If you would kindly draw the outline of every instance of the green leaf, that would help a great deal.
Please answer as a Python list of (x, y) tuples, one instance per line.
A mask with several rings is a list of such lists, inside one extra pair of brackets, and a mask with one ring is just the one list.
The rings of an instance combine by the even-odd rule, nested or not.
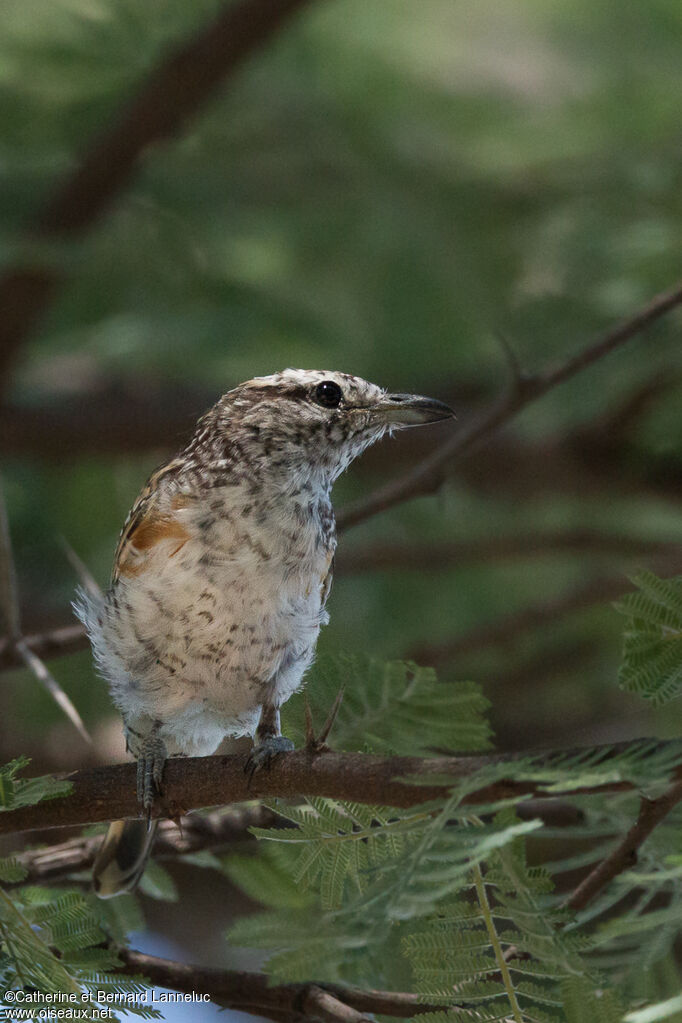
[(375, 752), (413, 754), (444, 748), (462, 752), (484, 750), (490, 747), (491, 731), (485, 716), (489, 704), (478, 686), (473, 682), (440, 683), (432, 669), (401, 661), (384, 662), (367, 657), (344, 655), (333, 658), (320, 658), (313, 668), (304, 693), (296, 694), (283, 708), (284, 731), (299, 744), (304, 738), (305, 700), (309, 702), (316, 727), (321, 727), (339, 691), (343, 689), (343, 698), (331, 735), (331, 741), (335, 747), (349, 751), (370, 749)]
[(615, 607), (628, 618), (624, 633), (623, 659), (619, 674), (621, 688), (637, 693), (657, 704), (666, 703), (682, 693), (682, 577), (663, 580), (648, 572), (642, 572), (632, 579), (639, 589), (621, 600)]
[(18, 778), (17, 774), (27, 766), (30, 762), (29, 758), (21, 757), (0, 768), (0, 811), (7, 811), (30, 805), (34, 805), (43, 800), (60, 797), (68, 794), (72, 788), (72, 784), (65, 780), (56, 779), (50, 776), (44, 776), (28, 779)]

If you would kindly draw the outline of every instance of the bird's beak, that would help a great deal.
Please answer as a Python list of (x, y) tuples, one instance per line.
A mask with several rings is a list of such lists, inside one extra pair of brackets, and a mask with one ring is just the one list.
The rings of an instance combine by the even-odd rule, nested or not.
[(409, 394), (385, 394), (379, 403), (375, 406), (374, 411), (377, 417), (389, 426), (412, 426), (428, 424), (455, 417), (454, 411), (445, 403), (425, 396)]

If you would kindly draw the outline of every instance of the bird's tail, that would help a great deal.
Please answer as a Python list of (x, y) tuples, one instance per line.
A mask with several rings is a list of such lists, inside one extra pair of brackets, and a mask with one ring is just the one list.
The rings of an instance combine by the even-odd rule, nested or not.
[(96, 894), (101, 898), (109, 898), (134, 889), (142, 876), (151, 851), (156, 831), (157, 821), (152, 821), (150, 827), (146, 820), (120, 820), (111, 823), (96, 857), (93, 868), (93, 884)]

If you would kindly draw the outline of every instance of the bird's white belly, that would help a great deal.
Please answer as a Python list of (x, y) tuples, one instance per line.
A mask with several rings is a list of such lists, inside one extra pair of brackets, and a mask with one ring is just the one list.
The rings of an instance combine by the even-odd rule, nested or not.
[(112, 681), (112, 694), (126, 718), (143, 716), (165, 722), (166, 741), (183, 752), (211, 752), (226, 735), (254, 734), (263, 702), (281, 706), (298, 687), (313, 657), (320, 626), (328, 620), (322, 606), (321, 585), (331, 556), (321, 552), (310, 558), (302, 557), (294, 569), (282, 562), (253, 557), (225, 558), (216, 553), (208, 564), (199, 560), (191, 542), (175, 559), (160, 559), (155, 571), (120, 583), (119, 601), (127, 610), (135, 629), (127, 630), (125, 641), (111, 633), (106, 643), (115, 649), (127, 671)]

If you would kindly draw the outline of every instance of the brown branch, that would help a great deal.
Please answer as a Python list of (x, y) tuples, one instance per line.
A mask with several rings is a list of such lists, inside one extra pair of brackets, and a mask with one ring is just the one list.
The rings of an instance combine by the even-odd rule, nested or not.
[[(169, 453), (189, 435), (199, 415), (217, 400), (216, 390), (190, 381), (164, 383), (152, 377), (122, 378), (92, 382), (68, 396), (50, 391), (39, 392), (28, 402), (6, 401), (0, 405), (0, 454), (23, 454), (57, 460), (91, 454), (158, 450)], [(669, 370), (663, 380), (659, 372), (626, 393), (620, 402), (569, 433), (533, 440), (514, 436), (512, 458), (507, 443), (498, 437), (499, 453), (490, 445), (461, 468), (467, 480), (482, 485), (481, 473), (493, 477), (496, 488), (500, 482), (515, 483), (519, 460), (524, 468), (521, 486), (526, 488), (532, 464), (537, 484), (561, 474), (573, 485), (573, 477), (580, 475), (583, 486), (586, 472), (598, 479), (623, 474), (632, 461), (629, 443), (644, 414), (680, 385), (681, 375)], [(397, 468), (403, 461), (415, 465), (434, 450), (431, 434), (402, 434), (399, 443), (391, 448), (391, 464)], [(375, 479), (385, 469), (385, 450), (371, 448), (354, 471), (368, 479)], [(481, 399), (481, 383), (458, 379), (456, 392), (446, 392), (445, 399), (461, 408), (466, 396)], [(639, 473), (647, 483), (651, 454), (646, 465), (629, 466), (633, 485)], [(537, 463), (543, 454), (543, 480), (537, 477)], [(469, 420), (469, 404), (462, 409), (462, 421)], [(443, 386), (435, 383), (425, 387), (426, 392)]]
[[(251, 54), (267, 42), (286, 20), (311, 0), (243, 0), (240, 4), (227, 3), (217, 17), (189, 42), (165, 58), (61, 185), (31, 227), (31, 236), (39, 239), (58, 240), (79, 236), (110, 208), (154, 146), (177, 137), (189, 121)], [(8, 368), (20, 347), (45, 312), (65, 274), (55, 266), (22, 266), (9, 269), (0, 282), (0, 306), (4, 310), (0, 328), (0, 373), (5, 380)]]
[(456, 433), (418, 467), (378, 489), (368, 497), (344, 509), (339, 517), (339, 527), (348, 528), (411, 498), (436, 492), (444, 482), (454, 462), (493, 432), (511, 420), (517, 413), (555, 387), (571, 378), (609, 354), (667, 313), (682, 304), (682, 284), (678, 284), (668, 291), (659, 294), (646, 306), (602, 335), (555, 368), (531, 375), (521, 375), (514, 379), (514, 385), (486, 412)]
[(4, 617), (7, 637), (14, 653), (37, 680), (47, 691), (77, 730), (82, 739), (89, 744), (93, 743), (78, 711), (68, 696), (40, 658), (27, 645), (22, 635), (18, 588), (9, 525), (3, 491), (0, 484), (0, 611), (0, 620)]
[[(68, 655), (88, 647), (88, 641), (83, 626), (79, 624), (74, 624), (56, 628), (45, 632), (24, 636), (23, 641), (24, 645), (42, 659), (48, 659), (52, 657)], [(11, 639), (0, 639), (0, 671), (24, 666), (24, 660)]]
[[(160, 820), (154, 846), (154, 859), (175, 859), (198, 851), (222, 849), (251, 839), (249, 827), (270, 828), (284, 825), (283, 819), (261, 803), (238, 806), (207, 814), (190, 814), (180, 819), (179, 823), (166, 819)], [(76, 837), (60, 843), (23, 850), (12, 855), (28, 873), (17, 884), (52, 884), (70, 879), (73, 874), (90, 870), (102, 841), (102, 835)], [(580, 823), (584, 818), (583, 811), (567, 801), (549, 797), (540, 799), (530, 798), (518, 804), (517, 813), (521, 820), (541, 820), (549, 827), (570, 827)]]
[[(249, 838), (248, 827), (275, 827), (282, 819), (262, 804), (253, 804), (203, 815), (190, 815), (181, 819), (179, 824), (169, 820), (160, 820), (154, 847), (154, 857), (160, 859), (175, 858), (201, 850), (214, 850)], [(14, 857), (27, 871), (27, 875), (20, 883), (41, 884), (63, 880), (71, 874), (90, 869), (102, 840), (102, 835), (76, 837), (61, 843), (14, 853)]]
[[(657, 554), (648, 566), (663, 575), (682, 573), (682, 557), (679, 546), (669, 542), (616, 536), (586, 530), (552, 534), (522, 535), (456, 542), (431, 548), (412, 547), (377, 546), (368, 550), (339, 555), (339, 573), (355, 574), (364, 571), (394, 568), (437, 569), (446, 567), (448, 553), (457, 566), (473, 562), (498, 561), (504, 557), (531, 556), (549, 551), (600, 551), (634, 555)], [(631, 588), (621, 572), (611, 576), (597, 577), (556, 598), (526, 607), (493, 623), (484, 624), (453, 640), (412, 651), (410, 656), (420, 663), (433, 664), (489, 646), (504, 644), (563, 615), (618, 598)], [(88, 648), (88, 641), (82, 625), (75, 623), (23, 637), (25, 646), (43, 659), (66, 655)], [(24, 666), (24, 660), (10, 639), (0, 639), (0, 671)]]
[[(453, 784), (473, 778), (479, 770), (494, 765), (509, 764), (510, 774), (468, 793), (463, 800), (467, 805), (515, 797), (547, 795), (542, 783), (531, 778), (515, 779), (512, 765), (523, 754), (424, 758), (329, 752), (317, 754), (302, 750), (279, 756), (269, 770), (256, 773), (251, 780), (245, 773), (245, 757), (233, 755), (169, 759), (164, 770), (165, 802), (156, 804), (152, 817), (176, 817), (193, 809), (237, 803), (261, 797), (299, 798), (316, 796), (404, 808), (442, 797), (447, 788), (444, 778), (451, 778)], [(117, 818), (138, 818), (141, 812), (136, 797), (135, 764), (121, 764), (78, 771), (58, 776), (69, 780), (73, 787), (70, 795), (0, 814), (0, 834), (102, 822)], [(634, 786), (625, 780), (563, 793), (562, 798), (579, 792), (628, 791)], [(594, 748), (604, 763), (633, 747), (632, 742)], [(546, 765), (580, 750), (533, 754), (537, 763)]]
[(566, 908), (578, 911), (584, 908), (608, 883), (625, 870), (635, 865), (639, 848), (654, 830), (682, 799), (682, 781), (677, 781), (661, 797), (654, 799), (642, 798), (637, 819), (623, 839), (605, 859), (598, 864), (576, 888), (564, 904)]
[(505, 560), (533, 558), (556, 554), (586, 554), (640, 557), (677, 554), (680, 549), (679, 543), (638, 537), (585, 528), (572, 530), (538, 531), (427, 544), (385, 543), (345, 550), (343, 544), (337, 555), (335, 571), (342, 575), (354, 575), (372, 571), (410, 570), (419, 571), (438, 571), (476, 564), (498, 563)]
[[(418, 648), (409, 653), (408, 657), (421, 664), (435, 665), (453, 658), (471, 654), (492, 647), (511, 643), (551, 622), (563, 619), (566, 615), (615, 600), (632, 590), (632, 586), (621, 571), (589, 580), (556, 597), (539, 601), (489, 623), (479, 625), (453, 640)], [(675, 555), (671, 555), (649, 561), (647, 567), (655, 573), (666, 576), (673, 576), (682, 572), (682, 550), (678, 547)]]
[(213, 1002), (226, 1008), (244, 1011), (276, 1020), (324, 1019), (333, 1023), (359, 1023), (371, 1013), (403, 1018), (435, 1010), (437, 1006), (425, 1004), (418, 996), (410, 993), (378, 991), (334, 984), (306, 983), (272, 985), (265, 974), (226, 970), (182, 963), (148, 955), (134, 950), (123, 949), (116, 951), (124, 966), (116, 972), (128, 975), (144, 975), (154, 986), (168, 988), (179, 992), (208, 994)]
[(41, 393), (34, 405), (6, 400), (0, 407), (0, 453), (7, 455), (25, 454), (45, 459), (79, 458), (83, 455), (158, 451), (164, 454), (181, 445), (189, 436), (199, 416), (217, 400), (216, 389), (197, 385), (188, 380), (180, 384), (166, 383), (147, 377), (143, 379), (106, 381), (106, 385), (80, 391), (66, 398), (50, 392)]

